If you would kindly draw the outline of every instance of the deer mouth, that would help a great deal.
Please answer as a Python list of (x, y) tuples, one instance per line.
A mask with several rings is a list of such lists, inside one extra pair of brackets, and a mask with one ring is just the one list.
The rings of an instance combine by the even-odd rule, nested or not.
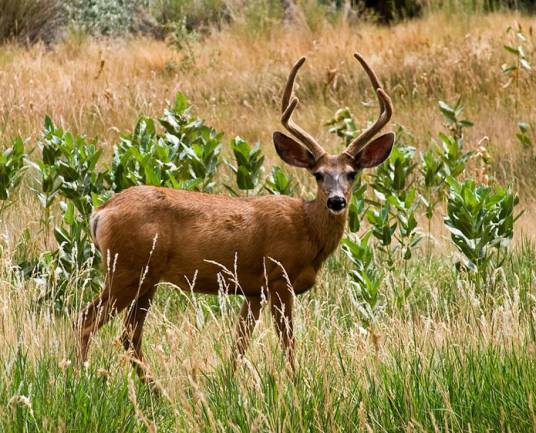
[(336, 210), (328, 209), (331, 214), (337, 216), (338, 216), (344, 213), (345, 209), (346, 208), (344, 208), (340, 210)]

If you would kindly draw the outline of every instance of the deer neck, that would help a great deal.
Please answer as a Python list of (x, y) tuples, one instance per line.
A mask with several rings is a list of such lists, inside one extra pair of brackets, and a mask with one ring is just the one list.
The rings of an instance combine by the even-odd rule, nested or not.
[(347, 216), (347, 209), (339, 215), (334, 215), (327, 209), (325, 201), (317, 199), (304, 202), (305, 217), (308, 230), (312, 241), (316, 248), (315, 255), (315, 260), (317, 267), (336, 249), (344, 233)]

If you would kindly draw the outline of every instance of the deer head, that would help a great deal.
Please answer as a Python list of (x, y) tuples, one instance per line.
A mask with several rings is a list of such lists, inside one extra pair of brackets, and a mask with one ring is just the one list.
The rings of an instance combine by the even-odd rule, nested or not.
[(307, 169), (315, 178), (317, 183), (317, 200), (325, 202), (327, 209), (334, 214), (340, 214), (344, 212), (350, 197), (354, 180), (357, 174), (361, 169), (374, 167), (382, 163), (390, 154), (394, 141), (394, 134), (390, 132), (373, 139), (376, 134), (388, 123), (392, 114), (392, 104), (390, 99), (383, 89), (375, 73), (359, 53), (353, 55), (359, 61), (366, 72), (375, 90), (379, 102), (380, 112), (378, 120), (352, 141), (344, 151), (337, 155), (328, 154), (320, 144), (309, 134), (293, 122), (291, 118), (299, 100), (292, 96), (295, 78), (298, 71), (305, 61), (305, 57), (300, 58), (292, 68), (283, 94), (281, 123), (293, 137), (288, 136), (278, 131), (274, 132), (273, 139), (277, 153), (285, 162), (293, 166)]

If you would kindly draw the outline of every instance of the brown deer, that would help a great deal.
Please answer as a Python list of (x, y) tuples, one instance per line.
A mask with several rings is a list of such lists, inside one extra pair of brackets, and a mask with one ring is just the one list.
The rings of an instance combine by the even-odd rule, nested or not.
[[(316, 178), (317, 194), (312, 202), (286, 196), (269, 196), (238, 198), (148, 186), (132, 187), (117, 194), (92, 214), (90, 225), (95, 244), (102, 254), (108, 269), (104, 290), (81, 314), (78, 322), (82, 360), (86, 359), (91, 335), (121, 310), (127, 309), (122, 340), (126, 349), (132, 351), (134, 364), (143, 378), (141, 345), (143, 325), (158, 283), (165, 280), (183, 289), (216, 295), (222, 286), (222, 277), (232, 281), (227, 292), (245, 297), (238, 321), (234, 357), (243, 355), (260, 314), (263, 297), (268, 297), (276, 329), (289, 362), (293, 367), (293, 328), (292, 319), (293, 297), (310, 289), (322, 264), (335, 249), (343, 235), (354, 178), (359, 170), (376, 166), (387, 158), (393, 146), (394, 134), (390, 132), (370, 141), (391, 119), (392, 105), (374, 72), (359, 54), (355, 54), (373, 84), (380, 106), (380, 116), (339, 155), (330, 155), (309, 135), (290, 119), (299, 101), (292, 94), (295, 77), (306, 58), (301, 58), (292, 68), (283, 94), (281, 123), (293, 137), (274, 131), (273, 139), (277, 153), (288, 164), (306, 169)], [(234, 274), (230, 280), (224, 268)]]

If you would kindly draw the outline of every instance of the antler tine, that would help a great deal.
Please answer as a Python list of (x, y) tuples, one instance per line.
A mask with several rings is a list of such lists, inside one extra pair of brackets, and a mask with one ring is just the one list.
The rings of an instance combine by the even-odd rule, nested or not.
[(293, 89), (295, 78), (299, 70), (306, 60), (306, 57), (301, 57), (293, 66), (288, 77), (282, 100), (282, 113), (287, 109)]
[(375, 135), (389, 122), (393, 112), (392, 103), (390, 98), (383, 89), (376, 74), (373, 70), (359, 53), (355, 53), (354, 56), (361, 64), (368, 76), (376, 92), (380, 107), (380, 113), (378, 118), (375, 123), (351, 142), (344, 152), (354, 158), (366, 145), (371, 139)]
[(282, 115), (281, 120), (282, 124), (287, 130), (304, 144), (312, 153), (316, 160), (323, 156), (326, 152), (311, 135), (294, 123), (291, 119), (292, 114), (298, 103), (298, 99), (295, 97), (290, 100), (293, 90), (295, 78), (299, 69), (304, 63), (306, 59), (305, 57), (301, 57), (294, 65), (289, 75), (283, 95), (282, 104)]

